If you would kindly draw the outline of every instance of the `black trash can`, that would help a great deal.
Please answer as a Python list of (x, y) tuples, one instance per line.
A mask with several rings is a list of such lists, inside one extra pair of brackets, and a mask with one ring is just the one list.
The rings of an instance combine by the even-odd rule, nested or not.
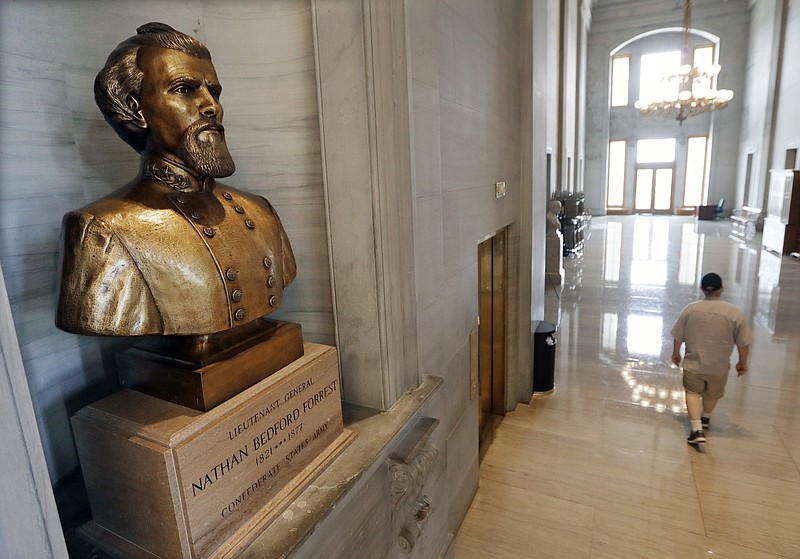
[(554, 387), (554, 379), (555, 359), (557, 340), (554, 336), (557, 327), (552, 323), (543, 321), (537, 326), (534, 335), (533, 376), (533, 389), (534, 393), (549, 393), (553, 391)]

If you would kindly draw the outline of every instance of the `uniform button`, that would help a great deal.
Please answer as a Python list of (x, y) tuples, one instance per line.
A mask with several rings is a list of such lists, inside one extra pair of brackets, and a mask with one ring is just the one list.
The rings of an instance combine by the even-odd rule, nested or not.
[(225, 274), (228, 280), (233, 281), (235, 281), (238, 277), (238, 271), (234, 269), (230, 268), (228, 269), (227, 269)]
[(270, 276), (267, 281), (268, 286), (270, 287), (274, 287), (276, 282), (274, 276)]
[(206, 236), (210, 238), (213, 237), (216, 233), (215, 229), (212, 227), (203, 227), (203, 232)]
[(233, 207), (235, 211), (240, 214), (244, 214), (245, 210), (244, 209), (241, 205), (237, 205)]
[(271, 268), (272, 264), (272, 260), (268, 257), (265, 257), (263, 261), (264, 264), (266, 268)]
[(223, 192), (222, 196), (227, 200), (232, 200), (232, 198), (233, 198), (231, 194), (227, 192)]
[(252, 220), (248, 219), (245, 220), (245, 225), (250, 229), (255, 229), (256, 225)]
[(180, 196), (176, 199), (178, 203), (183, 204), (187, 203), (188, 199), (184, 196)]
[(202, 216), (199, 212), (191, 212), (190, 215), (193, 219), (198, 220), (199, 220), (203, 217)]
[(244, 319), (246, 315), (246, 313), (245, 309), (241, 308), (240, 308), (235, 311), (234, 316), (235, 320), (236, 320), (240, 321)]
[(278, 300), (277, 296), (273, 295), (269, 297), (269, 301), (268, 301), (270, 306), (275, 307), (277, 304)]
[(237, 289), (231, 293), (231, 299), (235, 302), (239, 302), (242, 298), (243, 293), (241, 290)]

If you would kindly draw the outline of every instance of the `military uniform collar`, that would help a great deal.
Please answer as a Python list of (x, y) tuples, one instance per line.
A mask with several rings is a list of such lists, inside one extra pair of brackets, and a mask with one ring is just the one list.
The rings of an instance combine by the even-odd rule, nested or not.
[(177, 191), (199, 191), (209, 186), (213, 183), (213, 179), (209, 177), (201, 179), (196, 176), (188, 169), (174, 162), (154, 154), (147, 152), (143, 152), (141, 162), (141, 172), (142, 176), (161, 183)]

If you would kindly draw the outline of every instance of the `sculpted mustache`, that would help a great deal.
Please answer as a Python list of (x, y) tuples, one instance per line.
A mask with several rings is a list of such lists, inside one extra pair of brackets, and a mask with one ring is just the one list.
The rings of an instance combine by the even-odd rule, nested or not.
[(206, 131), (218, 131), (224, 138), (225, 131), (222, 125), (214, 122), (203, 120), (192, 123), (186, 130), (185, 134), (195, 136), (201, 132)]

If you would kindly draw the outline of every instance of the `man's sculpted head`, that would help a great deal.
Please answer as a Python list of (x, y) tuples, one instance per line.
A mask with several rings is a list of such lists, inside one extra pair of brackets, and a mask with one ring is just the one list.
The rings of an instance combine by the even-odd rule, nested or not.
[(224, 177), (234, 173), (235, 166), (226, 146), (222, 122), (223, 111), (219, 101), (221, 90), (208, 50), (197, 40), (162, 23), (150, 23), (137, 28), (137, 35), (121, 43), (111, 54), (95, 81), (95, 99), (105, 118), (123, 140), (139, 152), (146, 151), (184, 165), (200, 176)]

